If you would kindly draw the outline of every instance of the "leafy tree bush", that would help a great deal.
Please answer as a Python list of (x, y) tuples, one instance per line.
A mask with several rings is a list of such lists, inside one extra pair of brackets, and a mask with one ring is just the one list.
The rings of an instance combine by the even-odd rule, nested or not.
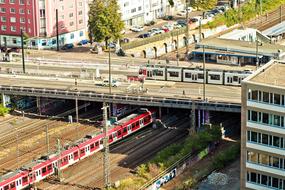
[(236, 143), (238, 144), (233, 145), (229, 148), (219, 153), (217, 157), (213, 160), (213, 166), (215, 169), (219, 169), (223, 168), (228, 164), (237, 158), (237, 157), (240, 153), (240, 144)]
[(10, 110), (7, 108), (2, 105), (4, 104), (0, 104), (0, 116), (3, 116), (9, 113)]
[[(255, 1), (249, 1), (243, 5), (240, 10), (236, 9), (230, 9), (226, 11), (223, 15), (219, 15), (215, 17), (215, 19), (204, 26), (206, 28), (214, 28), (221, 25), (232, 26), (239, 23), (248, 21), (256, 17), (260, 12), (260, 7), (258, 3), (258, 1), (256, 5)], [(281, 5), (285, 3), (285, 0), (263, 0), (262, 3), (262, 13), (269, 12), (275, 9)]]

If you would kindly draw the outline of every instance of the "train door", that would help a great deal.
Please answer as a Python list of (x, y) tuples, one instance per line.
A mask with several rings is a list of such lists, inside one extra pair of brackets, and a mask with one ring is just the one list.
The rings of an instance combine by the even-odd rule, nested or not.
[(197, 81), (198, 77), (197, 78), (197, 73), (193, 73), (192, 76), (192, 81)]
[(85, 155), (85, 148), (81, 148), (83, 149), (80, 149), (80, 158), (84, 157)]
[(153, 76), (153, 71), (151, 70), (147, 70), (147, 78), (152, 78)]
[(118, 139), (122, 138), (122, 133), (120, 128), (117, 132), (117, 137)]
[(131, 125), (128, 125), (128, 134), (130, 134), (132, 132)]
[(144, 119), (140, 119), (139, 121), (140, 125), (140, 128), (144, 127), (143, 120)]
[(123, 128), (123, 132), (122, 136), (126, 136), (128, 133), (128, 127), (127, 126)]
[(230, 76), (228, 76), (227, 79), (227, 83), (228, 83), (232, 84), (233, 82), (233, 78)]
[(28, 183), (28, 176), (24, 176), (23, 178), (22, 176), (22, 185), (23, 187), (27, 185)]
[(78, 151), (75, 151), (73, 154), (74, 161), (75, 160), (77, 160), (79, 156), (78, 155)]

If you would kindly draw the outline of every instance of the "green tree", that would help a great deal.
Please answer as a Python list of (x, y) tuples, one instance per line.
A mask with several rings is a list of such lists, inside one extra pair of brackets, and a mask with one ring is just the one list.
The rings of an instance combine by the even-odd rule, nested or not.
[(217, 0), (187, 0), (190, 1), (190, 5), (193, 7), (197, 8), (199, 10), (206, 10), (211, 9), (217, 5)]
[(98, 42), (106, 41), (106, 43), (108, 39), (116, 40), (120, 39), (121, 35), (121, 32), (124, 28), (124, 23), (121, 19), (121, 15), (119, 12), (119, 5), (117, 4), (117, 0), (92, 0), (94, 1), (90, 4), (89, 17), (88, 23), (89, 33), (90, 40), (94, 40)]
[(173, 7), (174, 7), (174, 1), (172, 0), (168, 0), (170, 6)]

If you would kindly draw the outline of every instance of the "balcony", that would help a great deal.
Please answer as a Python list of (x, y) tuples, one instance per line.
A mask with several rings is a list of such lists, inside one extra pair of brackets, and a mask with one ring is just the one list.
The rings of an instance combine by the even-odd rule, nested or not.
[(265, 110), (269, 110), (275, 112), (285, 113), (285, 107), (280, 105), (266, 103), (262, 102), (252, 101), (253, 100), (248, 100), (247, 102), (247, 106), (249, 107), (253, 107)]
[(248, 188), (256, 190), (271, 190), (275, 188), (266, 187), (268, 186), (259, 185), (254, 183), (246, 182), (246, 188)]
[(246, 168), (248, 168), (264, 172), (270, 173), (275, 175), (284, 176), (285, 176), (285, 170), (283, 170), (272, 167), (264, 165), (252, 163), (250, 162), (246, 162)]
[(251, 121), (247, 121), (247, 127), (250, 128), (261, 130), (268, 131), (279, 134), (285, 135), (285, 128), (276, 126), (261, 124), (263, 123), (259, 123)]
[(247, 148), (250, 148), (262, 151), (267, 151), (265, 152), (273, 153), (281, 155), (285, 155), (285, 150), (283, 149), (271, 146), (268, 146), (264, 145), (251, 142), (247, 142), (246, 145)]

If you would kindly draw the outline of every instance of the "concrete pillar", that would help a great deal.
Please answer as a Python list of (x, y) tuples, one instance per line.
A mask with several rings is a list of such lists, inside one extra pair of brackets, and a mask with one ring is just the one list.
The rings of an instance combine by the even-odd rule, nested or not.
[(159, 108), (159, 119), (163, 118), (162, 117), (162, 111), (160, 106)]
[(40, 97), (36, 97), (37, 110), (38, 110), (39, 115), (41, 115), (41, 106)]
[(3, 106), (6, 107), (5, 94), (3, 93), (2, 92), (1, 97)]
[(210, 123), (210, 114), (208, 110), (205, 110), (205, 123)]
[(201, 110), (199, 108), (198, 113), (198, 129), (200, 129), (201, 123), (201, 117), (200, 119), (201, 115)]

